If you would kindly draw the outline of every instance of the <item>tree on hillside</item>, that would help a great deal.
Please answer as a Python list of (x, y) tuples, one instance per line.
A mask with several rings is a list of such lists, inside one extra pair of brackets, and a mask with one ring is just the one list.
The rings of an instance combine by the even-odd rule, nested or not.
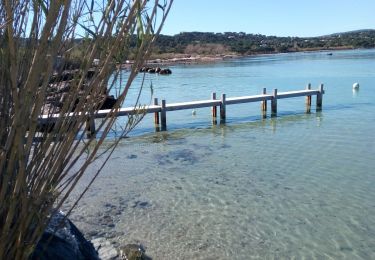
[[(2, 0), (0, 4), (0, 208), (0, 259), (28, 259), (54, 212), (60, 208), (87, 168), (97, 157), (98, 150), (115, 121), (115, 115), (125, 99), (138, 70), (148, 56), (169, 11), (173, 0), (130, 0), (95, 1), (91, 0), (65, 0), (57, 1), (35, 0), (22, 0), (18, 1)], [(122, 89), (110, 113), (95, 130), (101, 135), (86, 140), (82, 133), (87, 123), (103, 104), (103, 95), (109, 91), (112, 86), (107, 84), (109, 77), (117, 78), (116, 63), (125, 60), (129, 54), (129, 45), (133, 35), (137, 35), (135, 59), (128, 78), (122, 82)], [(125, 135), (138, 122), (137, 118), (130, 118), (121, 135)], [(41, 126), (40, 121), (42, 116), (53, 116), (54, 121)], [(118, 141), (105, 150), (106, 162)], [(64, 89), (64, 96), (58, 94)], [(76, 38), (81, 38), (79, 45)], [(103, 165), (97, 171), (95, 178)]]

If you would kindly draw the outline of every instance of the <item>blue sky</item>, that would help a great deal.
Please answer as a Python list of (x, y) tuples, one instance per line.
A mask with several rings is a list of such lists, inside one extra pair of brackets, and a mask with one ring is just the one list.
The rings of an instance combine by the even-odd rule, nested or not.
[(375, 28), (375, 0), (277, 0), (234, 0), (230, 1), (226, 0), (175, 0), (166, 23), (161, 34), (173, 35), (182, 32), (192, 31), (209, 32), (224, 32), (231, 31), (235, 32), (258, 33), (267, 35), (286, 36), (299, 36), (303, 37), (324, 35), (332, 33), (361, 29), (371, 29)]

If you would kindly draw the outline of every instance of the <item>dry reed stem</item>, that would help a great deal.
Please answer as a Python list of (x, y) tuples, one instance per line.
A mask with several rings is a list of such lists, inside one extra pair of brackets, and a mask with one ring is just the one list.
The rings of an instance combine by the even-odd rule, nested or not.
[[(18, 1), (2, 0), (0, 4), (0, 259), (27, 259), (33, 251), (46, 226), (53, 211), (60, 208), (85, 172), (88, 166), (100, 156), (105, 156), (103, 165), (98, 169), (93, 178), (81, 195), (82, 196), (97, 176), (120, 140), (116, 139), (103, 155), (97, 153), (116, 121), (116, 114), (125, 99), (138, 70), (149, 56), (151, 47), (160, 31), (173, 1), (121, 0), (102, 1), (103, 6), (99, 6), (99, 2), (88, 0), (68, 0), (60, 1), (24, 0)], [(102, 134), (97, 138), (83, 139), (81, 133), (90, 117), (96, 113), (103, 101), (102, 95), (106, 88), (111, 75), (118, 74), (120, 70), (113, 70), (116, 61), (124, 60), (130, 53), (130, 47), (134, 40), (133, 34), (137, 34), (134, 64), (113, 108), (96, 130)], [(50, 115), (55, 114), (53, 109), (45, 110), (47, 96), (50, 89), (51, 76), (56, 72), (62, 77), (63, 69), (54, 68), (56, 59), (61, 56), (66, 60), (72, 59), (75, 51), (79, 51), (80, 71), (70, 82), (69, 89), (52, 129), (40, 132), (39, 119), (44, 111)], [(139, 113), (129, 120), (122, 130), (121, 136), (126, 135), (143, 117), (141, 106)], [(97, 57), (100, 63), (93, 78), (88, 82), (85, 77)], [(77, 45), (76, 36), (83, 33), (88, 35)]]

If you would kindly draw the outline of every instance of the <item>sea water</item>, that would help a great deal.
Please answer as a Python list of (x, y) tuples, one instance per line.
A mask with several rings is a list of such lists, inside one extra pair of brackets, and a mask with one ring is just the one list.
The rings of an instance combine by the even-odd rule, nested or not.
[[(167, 113), (168, 132), (153, 132), (153, 115), (147, 115), (127, 139), (123, 139), (97, 180), (72, 215), (72, 219), (88, 238), (104, 236), (117, 246), (129, 243), (142, 244), (152, 259), (375, 259), (375, 50), (334, 51), (332, 56), (322, 52), (268, 55), (228, 60), (211, 64), (179, 65), (171, 67), (173, 74), (168, 76), (145, 74), (141, 103), (148, 104), (153, 97), (165, 98), (168, 103), (209, 99), (212, 92), (224, 93), (229, 97), (260, 94), (264, 86), (269, 93), (276, 87), (279, 92), (304, 89), (309, 82), (314, 90), (319, 84), (324, 83), (323, 110), (316, 113), (313, 99), (312, 113), (305, 114), (305, 98), (282, 99), (278, 101), (278, 117), (263, 119), (260, 113), (260, 103), (227, 106), (227, 121), (225, 125), (212, 125), (209, 108), (197, 109), (195, 116), (189, 110)], [(143, 80), (140, 74), (131, 88), (126, 105), (132, 105)], [(93, 165), (77, 189), (77, 194), (87, 182), (100, 160)], [(357, 81), (360, 85), (360, 90), (353, 92), (352, 86)]]

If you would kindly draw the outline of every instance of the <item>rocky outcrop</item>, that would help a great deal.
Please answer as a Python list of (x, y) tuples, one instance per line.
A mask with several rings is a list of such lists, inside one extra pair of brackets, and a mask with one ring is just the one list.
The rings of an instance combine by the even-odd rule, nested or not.
[[(70, 89), (75, 85), (74, 81), (82, 77), (81, 72), (78, 68), (73, 70), (65, 70), (60, 73), (56, 73), (51, 76), (47, 90), (45, 102), (42, 109), (43, 114), (55, 113), (59, 113), (62, 107), (68, 98)], [(108, 91), (105, 87), (99, 101), (97, 102), (102, 104), (99, 109), (110, 109), (113, 107), (117, 100), (114, 96), (108, 94)], [(88, 70), (84, 77), (84, 81), (76, 99), (74, 104), (77, 104), (79, 100), (83, 98), (86, 99), (84, 88), (90, 83), (96, 72), (94, 68)]]
[(172, 74), (172, 72), (169, 68), (165, 68), (163, 69), (159, 67), (142, 67), (139, 71), (139, 72), (156, 73), (157, 73), (161, 75), (167, 75)]

